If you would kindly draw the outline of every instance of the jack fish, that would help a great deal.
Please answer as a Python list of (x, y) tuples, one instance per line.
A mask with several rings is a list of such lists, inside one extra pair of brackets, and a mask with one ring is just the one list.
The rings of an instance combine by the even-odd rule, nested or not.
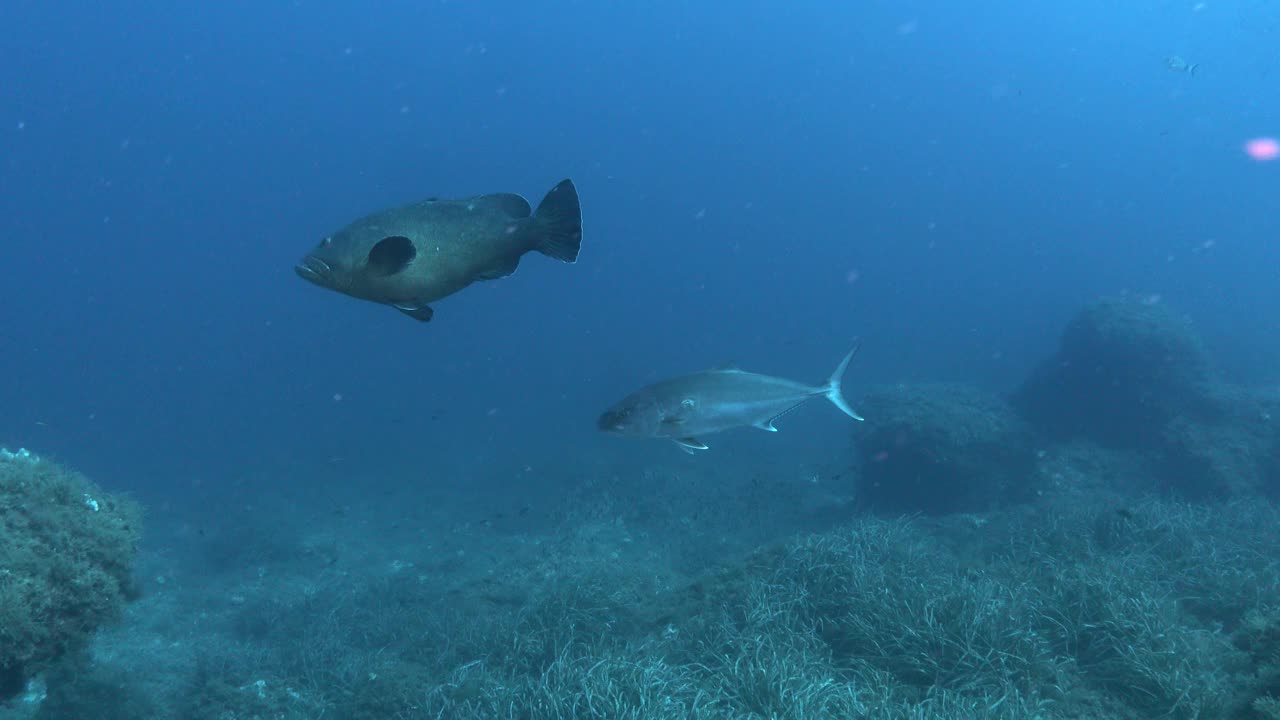
[(523, 196), (506, 193), (485, 195), (462, 199), (429, 199), (409, 205), (379, 211), (359, 219), (324, 239), (294, 268), (298, 275), (314, 284), (354, 297), (390, 306), (421, 322), (429, 321), (434, 316), (430, 303), (458, 292), (477, 280), (493, 280), (513, 275), (523, 254), (535, 251), (569, 264), (577, 261), (582, 235), (579, 199), (574, 185), (568, 178), (550, 190), (534, 212)]
[(603, 413), (596, 422), (599, 430), (625, 436), (671, 439), (687, 452), (709, 449), (698, 437), (735, 428), (749, 426), (775, 433), (774, 421), (809, 400), (821, 395), (854, 420), (863, 420), (845, 400), (842, 394), (841, 381), (858, 349), (856, 345), (844, 358), (824, 386), (811, 386), (782, 378), (748, 372), (729, 366), (661, 381), (634, 392)]

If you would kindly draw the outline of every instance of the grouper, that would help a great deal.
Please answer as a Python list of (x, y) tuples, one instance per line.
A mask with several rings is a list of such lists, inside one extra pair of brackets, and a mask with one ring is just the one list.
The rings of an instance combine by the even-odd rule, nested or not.
[(523, 255), (533, 250), (566, 263), (574, 263), (579, 255), (582, 235), (580, 203), (575, 186), (567, 178), (549, 191), (535, 211), (520, 194), (502, 193), (458, 199), (433, 198), (368, 214), (325, 238), (294, 267), (298, 275), (314, 284), (354, 297), (393, 307), (418, 321), (429, 321), (433, 315), (431, 303), (451, 295), (480, 280), (493, 280), (513, 275)]
[(863, 420), (843, 398), (841, 385), (842, 379), (858, 349), (856, 345), (842, 360), (825, 385), (812, 386), (782, 378), (749, 372), (731, 366), (727, 366), (664, 380), (636, 391), (614, 405), (598, 418), (597, 425), (600, 430), (624, 436), (671, 439), (688, 453), (709, 448), (698, 438), (712, 433), (748, 426), (775, 433), (774, 421), (811, 399), (823, 396), (852, 419)]

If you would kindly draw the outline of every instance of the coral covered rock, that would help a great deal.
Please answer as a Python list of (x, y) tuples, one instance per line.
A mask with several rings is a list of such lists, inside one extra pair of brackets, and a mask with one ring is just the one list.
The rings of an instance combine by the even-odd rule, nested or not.
[(897, 385), (869, 393), (864, 402), (866, 422), (855, 437), (863, 467), (857, 493), (859, 502), (877, 510), (932, 513), (981, 511), (1027, 497), (1035, 461), (1032, 432), (1001, 399), (969, 387), (943, 384)]
[(0, 452), (0, 701), (19, 694), (27, 680), (49, 668), (55, 661), (84, 646), (99, 625), (119, 614), (130, 587), (130, 574), (138, 539), (140, 508), (129, 500), (104, 493), (89, 480), (54, 463), (28, 453)]

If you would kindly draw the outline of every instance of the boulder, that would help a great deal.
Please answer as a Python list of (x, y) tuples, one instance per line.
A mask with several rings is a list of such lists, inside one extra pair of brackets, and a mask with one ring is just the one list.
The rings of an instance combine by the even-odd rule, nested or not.
[(28, 682), (85, 646), (100, 625), (116, 617), (133, 590), (131, 571), (139, 535), (140, 509), (133, 501), (104, 492), (83, 476), (22, 450), (16, 453), (0, 450), (0, 703), (21, 693)]
[(864, 398), (861, 406), (866, 422), (859, 426), (855, 437), (861, 470), (856, 493), (859, 504), (878, 511), (936, 514), (983, 511), (1030, 497), (1036, 456), (1032, 431), (1002, 399), (972, 387), (949, 384), (901, 384), (873, 391)]
[(1190, 322), (1163, 304), (1129, 299), (1112, 299), (1095, 303), (1078, 314), (1065, 329), (1059, 349), (1033, 373), (1011, 397), (1012, 405), (1038, 430), (1059, 441), (1085, 437), (1112, 448), (1153, 448), (1160, 445), (1167, 426), (1176, 417), (1192, 417), (1210, 421), (1222, 412), (1208, 389), (1212, 379), (1201, 343)]

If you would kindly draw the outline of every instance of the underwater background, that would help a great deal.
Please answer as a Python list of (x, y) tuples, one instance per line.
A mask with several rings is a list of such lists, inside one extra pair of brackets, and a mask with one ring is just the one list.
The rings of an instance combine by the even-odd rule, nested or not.
[[(0, 4), (0, 447), (0, 676), (1, 718), (371, 718), (1280, 717), (1280, 428), (1280, 319), (1278, 175), (1280, 6), (1262, 0), (1140, 3), (740, 2), (35, 2)], [(513, 191), (535, 201), (566, 176), (582, 195), (583, 252), (574, 266), (532, 256), (513, 277), (475, 285), (438, 303), (430, 324), (307, 285), (292, 267), (322, 237), (369, 211), (420, 199)], [(595, 429), (599, 412), (640, 385), (725, 363), (814, 384), (826, 378), (857, 337), (863, 346), (843, 385), (862, 425), (818, 400), (779, 420), (776, 435), (747, 428), (714, 436), (696, 457), (664, 441), (611, 437)], [(101, 607), (27, 606), (40, 597), (108, 592)]]

